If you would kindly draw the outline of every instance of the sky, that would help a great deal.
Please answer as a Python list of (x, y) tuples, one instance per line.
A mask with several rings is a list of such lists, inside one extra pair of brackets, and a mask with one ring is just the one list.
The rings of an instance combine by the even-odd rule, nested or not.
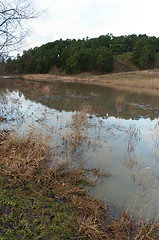
[(32, 21), (31, 23), (32, 33), (26, 42), (26, 49), (35, 47), (50, 42), (61, 39), (82, 39), (87, 37), (91, 38), (110, 33), (116, 36), (132, 34), (146, 34), (149, 36), (154, 36), (159, 37), (159, 15), (158, 11), (159, 7), (159, 0), (44, 0), (34, 0), (35, 4), (39, 10), (44, 10), (43, 14), (39, 18)]

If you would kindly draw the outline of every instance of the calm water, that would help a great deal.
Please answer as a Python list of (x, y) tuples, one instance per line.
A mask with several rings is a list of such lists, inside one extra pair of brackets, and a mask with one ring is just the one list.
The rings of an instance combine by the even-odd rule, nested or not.
[[(65, 154), (57, 154), (57, 159), (61, 161), (68, 159), (80, 159), (85, 160), (88, 167), (98, 167), (105, 174), (109, 173), (109, 177), (100, 177), (95, 187), (90, 189), (90, 194), (105, 201), (110, 207), (112, 215), (118, 216), (120, 211), (128, 209), (138, 214), (142, 214), (146, 217), (157, 217), (159, 213), (159, 127), (159, 117), (158, 97), (147, 94), (136, 94), (124, 91), (114, 90), (112, 88), (71, 83), (67, 83), (55, 82), (51, 84), (45, 83), (35, 83), (18, 80), (0, 79), (0, 117), (5, 118), (1, 125), (1, 129), (10, 129), (13, 127), (19, 135), (25, 134), (29, 130), (29, 126), (34, 125), (35, 129), (40, 130), (47, 133), (48, 129), (52, 131), (53, 138), (50, 144), (53, 148), (59, 145), (65, 150)], [(72, 120), (72, 115), (83, 106), (91, 105), (91, 115), (87, 114), (89, 123), (85, 133), (92, 144), (92, 148), (85, 145), (77, 152), (72, 154), (69, 149), (64, 148), (63, 143), (61, 139), (69, 134)]]

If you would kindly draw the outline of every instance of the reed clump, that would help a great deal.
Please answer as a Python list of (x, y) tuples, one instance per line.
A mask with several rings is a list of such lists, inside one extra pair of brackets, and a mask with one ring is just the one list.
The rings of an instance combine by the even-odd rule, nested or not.
[(85, 149), (91, 147), (89, 146), (94, 146), (94, 144), (88, 136), (89, 120), (90, 120), (88, 115), (87, 117), (88, 112), (91, 112), (91, 108), (88, 104), (88, 106), (82, 106), (80, 110), (75, 112), (72, 117), (71, 127), (69, 133), (65, 136), (63, 136), (62, 141), (63, 141), (63, 145), (65, 148), (65, 152), (68, 151), (73, 155), (76, 153), (76, 154), (81, 156)]
[(87, 113), (91, 111), (91, 107), (89, 106), (85, 106), (81, 107), (80, 111), (75, 112), (75, 113), (72, 118), (72, 122), (71, 131), (70, 140), (71, 144), (70, 144), (73, 148), (73, 150), (75, 150), (79, 147), (77, 146), (81, 146), (86, 143), (86, 139), (87, 141), (87, 145), (91, 144), (90, 143), (90, 139), (89, 141), (87, 134), (87, 130), (89, 126), (88, 118), (87, 117)]
[(119, 219), (114, 219), (109, 225), (109, 230), (110, 234), (108, 239), (123, 240), (129, 239), (129, 240), (133, 239), (134, 240), (143, 240), (147, 239), (155, 240), (159, 239), (159, 223), (154, 221), (155, 220), (149, 221), (143, 221), (142, 218), (139, 220), (135, 220), (135, 218), (131, 216), (127, 213), (125, 212), (121, 212), (120, 217)]
[(13, 129), (11, 132), (7, 134), (4, 131), (0, 132), (0, 157), (1, 171), (8, 175), (18, 175), (24, 178), (32, 177), (30, 176), (35, 176), (37, 172), (41, 170), (43, 168), (45, 168), (46, 159), (48, 148), (47, 139), (43, 139), (41, 134), (37, 134), (33, 131), (31, 131), (25, 136), (21, 138), (18, 138), (18, 137), (14, 131)]
[(136, 105), (133, 101), (131, 104), (130, 102), (129, 109), (131, 110), (135, 110), (137, 107), (137, 103)]
[(125, 100), (123, 96), (120, 96), (116, 99), (115, 104), (118, 105), (123, 105)]

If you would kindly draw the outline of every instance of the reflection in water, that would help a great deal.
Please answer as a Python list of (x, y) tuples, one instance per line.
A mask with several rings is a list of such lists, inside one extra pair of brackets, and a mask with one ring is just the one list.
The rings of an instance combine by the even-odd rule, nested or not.
[(134, 169), (134, 168), (136, 169), (137, 167), (137, 171), (141, 171), (139, 170), (143, 169), (142, 161), (141, 158), (138, 158), (136, 153), (134, 152), (130, 152), (132, 153), (125, 151), (125, 153), (123, 157), (123, 163), (126, 167), (127, 168), (130, 170)]
[(133, 152), (134, 151), (136, 146), (138, 142), (139, 140), (140, 142), (140, 131), (135, 125), (131, 124), (128, 130), (126, 130), (127, 136), (128, 134), (128, 139), (127, 144), (128, 150), (129, 152)]
[[(88, 167), (99, 168), (102, 173), (111, 172), (111, 176), (108, 179), (103, 177), (99, 178), (95, 187), (90, 189), (91, 194), (105, 201), (112, 206), (112, 211), (114, 215), (118, 214), (120, 210), (127, 209), (147, 215), (154, 216), (159, 213), (159, 204), (158, 200), (159, 194), (159, 141), (159, 129), (157, 114), (150, 110), (151, 98), (147, 96), (147, 102), (143, 96), (125, 96), (121, 93), (105, 88), (88, 86), (84, 87), (78, 84), (73, 85), (69, 84), (55, 83), (56, 84), (33, 83), (19, 84), (14, 91), (13, 86), (8, 84), (8, 91), (5, 86), (1, 89), (0, 102), (0, 117), (6, 120), (1, 123), (1, 128), (10, 129), (13, 125), (19, 135), (27, 132), (30, 125), (34, 124), (37, 131), (42, 127), (45, 134), (47, 128), (52, 129), (53, 137), (50, 143), (51, 147), (60, 146), (63, 148), (63, 155), (60, 155), (60, 160), (63, 161), (77, 158), (81, 158), (86, 161)], [(92, 109), (92, 115), (87, 114), (87, 127), (83, 129), (77, 136), (77, 128), (81, 126), (72, 125), (72, 119), (78, 118), (78, 109), (83, 105), (89, 104)], [(69, 148), (69, 141), (73, 141), (75, 145), (82, 142), (81, 147), (81, 151), (77, 151), (76, 145), (74, 151)], [(117, 94), (125, 99), (121, 104), (116, 104)], [(59, 159), (58, 152), (54, 159)], [(147, 206), (151, 204), (151, 211)], [(86, 116), (87, 109), (82, 117)], [(86, 118), (82, 118), (84, 122)], [(89, 144), (93, 146), (89, 148)], [(135, 104), (135, 107), (130, 105)]]

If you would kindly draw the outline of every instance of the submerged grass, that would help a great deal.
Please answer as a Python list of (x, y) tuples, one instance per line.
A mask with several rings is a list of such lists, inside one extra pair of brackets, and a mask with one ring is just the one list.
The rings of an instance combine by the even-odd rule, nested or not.
[(87, 113), (91, 111), (91, 110), (90, 106), (82, 106), (80, 110), (75, 112), (72, 117), (71, 127), (70, 130), (67, 135), (63, 136), (63, 144), (65, 147), (65, 151), (69, 150), (72, 155), (76, 154), (81, 156), (84, 151), (85, 148), (88, 148), (94, 144), (88, 136), (89, 121), (88, 120)]
[(120, 96), (116, 99), (115, 104), (118, 105), (123, 105), (125, 100), (124, 97)]
[[(110, 239), (159, 239), (159, 224), (154, 222), (137, 221), (127, 213), (121, 213), (120, 219), (113, 219), (110, 224), (106, 221), (109, 213), (107, 205), (100, 201), (91, 197), (88, 193), (82, 186), (89, 183), (86, 175), (87, 169), (76, 166), (70, 168), (68, 163), (60, 164), (50, 169), (50, 162), (55, 160), (50, 158), (50, 150), (48, 146), (48, 138), (44, 139), (41, 134), (37, 134), (33, 131), (19, 139), (14, 131), (9, 133), (1, 131), (0, 134), (0, 192), (1, 196), (0, 201), (0, 239), (4, 240), (13, 239), (77, 239)], [(87, 125), (86, 113), (83, 109), (82, 112), (78, 112), (73, 116), (72, 129), (72, 142), (75, 142), (75, 136), (79, 137), (84, 134), (83, 127)], [(98, 169), (93, 169), (95, 175), (100, 175)], [(82, 142), (78, 140), (76, 144), (78, 146)], [(72, 144), (70, 139), (69, 144)]]
[(134, 151), (136, 146), (137, 146), (137, 144), (140, 140), (140, 130), (135, 126), (137, 125), (131, 124), (130, 125), (130, 126), (128, 130), (126, 130), (126, 133), (128, 136), (127, 146), (128, 152), (132, 152)]

